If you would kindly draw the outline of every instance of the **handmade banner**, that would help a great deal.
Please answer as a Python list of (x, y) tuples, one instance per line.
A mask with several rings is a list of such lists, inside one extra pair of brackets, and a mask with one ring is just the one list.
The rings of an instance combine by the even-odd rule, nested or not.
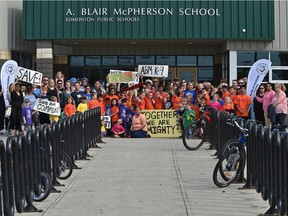
[(57, 102), (50, 101), (47, 99), (43, 99), (37, 98), (36, 105), (35, 103), (34, 110), (45, 113), (47, 114), (60, 116), (61, 115), (61, 111), (60, 104)]
[(38, 85), (39, 86), (41, 86), (42, 80), (42, 73), (25, 68), (21, 67), (18, 67), (17, 74), (17, 78), (22, 81), (25, 82)]
[(168, 73), (169, 67), (168, 65), (139, 65), (138, 68), (138, 74), (143, 76), (154, 77), (168, 77)]
[(15, 81), (17, 73), (17, 69), (18, 65), (16, 61), (11, 60), (7, 60), (3, 65), (1, 69), (1, 83), (3, 91), (3, 95), (5, 104), (5, 108), (9, 106), (8, 94), (9, 90), (10, 83), (11, 84)]
[(152, 137), (177, 137), (181, 136), (182, 132), (181, 133), (181, 128), (178, 122), (178, 118), (175, 110), (143, 110), (142, 113), (146, 116), (148, 128), (148, 132), (151, 136)]
[(265, 59), (260, 59), (253, 64), (249, 72), (248, 77), (246, 90), (246, 94), (251, 97), (251, 101), (253, 101), (255, 95), (265, 76), (269, 70), (271, 66), (272, 63), (269, 60)]
[(134, 74), (131, 70), (130, 72), (118, 73), (111, 73), (106, 76), (107, 83), (127, 83), (133, 81), (135, 81), (136, 77), (135, 72)]
[(101, 116), (101, 121), (104, 121), (104, 125), (106, 129), (111, 129), (111, 117), (109, 116)]
[(132, 72), (135, 76), (135, 80), (133, 81), (129, 81), (129, 83), (136, 84), (140, 83), (139, 82), (139, 77), (138, 72), (133, 71), (129, 71), (115, 70), (110, 70), (110, 74), (116, 74), (114, 73), (120, 74), (118, 73), (122, 74), (120, 73)]

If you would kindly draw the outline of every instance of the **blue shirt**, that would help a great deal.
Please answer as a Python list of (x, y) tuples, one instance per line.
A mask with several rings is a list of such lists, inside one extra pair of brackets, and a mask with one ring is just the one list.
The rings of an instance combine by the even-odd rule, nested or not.
[(192, 103), (195, 104), (197, 95), (196, 96), (196, 92), (193, 90), (186, 90), (184, 93), (184, 97), (188, 97), (186, 96), (190, 94), (192, 95)]
[(25, 127), (26, 126), (31, 126), (32, 124), (32, 109), (29, 107), (25, 107), (25, 105), (22, 109), (22, 116), (24, 116), (24, 117), (26, 121)]

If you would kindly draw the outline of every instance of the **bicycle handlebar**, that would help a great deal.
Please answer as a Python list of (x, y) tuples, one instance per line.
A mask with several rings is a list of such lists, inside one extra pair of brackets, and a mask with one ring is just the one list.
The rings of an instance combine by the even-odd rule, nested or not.
[(237, 120), (235, 117), (231, 119), (228, 119), (228, 122), (226, 124), (234, 126), (235, 124), (237, 128), (243, 133), (248, 132), (248, 129), (242, 127), (242, 125), (241, 127), (237, 121)]

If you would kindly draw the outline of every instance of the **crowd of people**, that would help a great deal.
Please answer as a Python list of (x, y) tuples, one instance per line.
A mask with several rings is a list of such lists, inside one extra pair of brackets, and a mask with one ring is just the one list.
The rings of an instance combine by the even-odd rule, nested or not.
[[(287, 112), (287, 106), (285, 90), (285, 86), (280, 83), (275, 83), (274, 88), (271, 83), (262, 84), (259, 88), (255, 96), (253, 102), (246, 93), (246, 88), (247, 78), (237, 80), (233, 80), (231, 87), (226, 80), (221, 80), (220, 85), (214, 86), (209, 82), (197, 83), (193, 81), (175, 79), (170, 82), (166, 82), (165, 78), (157, 78), (147, 79), (141, 78), (139, 84), (133, 85), (114, 84), (105, 84), (99, 80), (90, 86), (89, 80), (85, 77), (78, 79), (73, 77), (69, 79), (65, 79), (63, 74), (60, 70), (53, 78), (43, 77), (41, 86), (29, 85), (23, 85), (17, 81), (10, 85), (10, 95), (11, 115), (5, 119), (5, 108), (3, 94), (3, 90), (0, 88), (0, 98), (1, 102), (0, 111), (0, 127), (1, 133), (11, 133), (16, 136), (19, 131), (26, 131), (33, 126), (48, 124), (52, 121), (57, 121), (61, 118), (74, 115), (77, 112), (83, 112), (96, 107), (100, 107), (102, 116), (111, 116), (112, 129), (107, 131), (108, 135), (116, 137), (132, 137), (141, 138), (150, 137), (147, 128), (147, 120), (140, 110), (150, 110), (169, 109), (176, 110), (179, 116), (179, 121), (183, 127), (198, 118), (204, 111), (208, 107), (234, 114), (243, 118), (254, 118), (267, 127), (271, 127), (271, 125), (284, 125)], [(33, 109), (37, 98), (47, 99), (55, 102), (59, 102), (62, 112), (62, 116), (55, 116), (46, 114)], [(101, 132), (105, 135), (105, 127)]]

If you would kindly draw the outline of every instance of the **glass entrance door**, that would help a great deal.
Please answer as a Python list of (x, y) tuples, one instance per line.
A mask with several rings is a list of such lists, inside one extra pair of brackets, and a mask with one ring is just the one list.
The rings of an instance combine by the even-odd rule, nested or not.
[(192, 81), (197, 81), (197, 67), (177, 67), (177, 75), (180, 80), (186, 80), (187, 82)]

